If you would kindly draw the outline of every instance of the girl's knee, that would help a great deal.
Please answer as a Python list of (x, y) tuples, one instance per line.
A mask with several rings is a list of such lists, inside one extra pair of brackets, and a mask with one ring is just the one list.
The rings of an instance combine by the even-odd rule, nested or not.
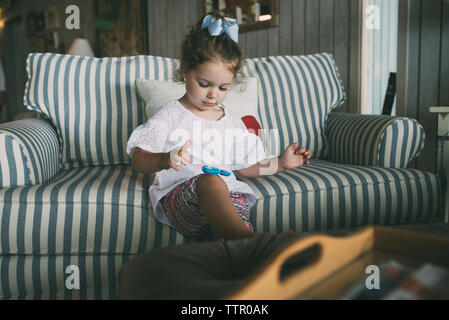
[(204, 174), (199, 177), (197, 184), (197, 189), (199, 193), (204, 192), (215, 190), (225, 190), (229, 193), (227, 185), (223, 179), (220, 176), (216, 175)]

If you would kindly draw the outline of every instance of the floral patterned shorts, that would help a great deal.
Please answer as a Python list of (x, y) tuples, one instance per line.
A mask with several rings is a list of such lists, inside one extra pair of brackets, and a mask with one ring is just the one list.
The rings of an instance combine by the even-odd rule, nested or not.
[[(213, 239), (213, 234), (210, 226), (207, 220), (200, 210), (200, 202), (196, 191), (198, 179), (204, 174), (200, 174), (178, 185), (170, 192), (161, 199), (160, 202), (165, 213), (172, 226), (180, 233), (187, 237), (202, 238), (206, 238)], [(247, 203), (245, 194), (238, 192), (230, 192), (231, 199), (240, 217), (252, 232), (253, 228), (249, 220), (249, 209)]]

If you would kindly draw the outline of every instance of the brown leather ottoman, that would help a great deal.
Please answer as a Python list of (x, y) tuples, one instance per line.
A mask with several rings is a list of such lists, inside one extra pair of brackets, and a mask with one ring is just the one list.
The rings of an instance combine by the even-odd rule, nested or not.
[[(193, 243), (162, 248), (153, 250), (136, 257), (125, 263), (119, 271), (118, 284), (118, 299), (218, 299), (225, 298), (240, 287), (280, 250), (291, 242), (305, 235), (296, 233), (274, 234), (259, 234), (252, 238), (240, 240), (220, 240), (209, 242)], [(287, 263), (283, 269), (283, 274), (290, 274), (289, 268), (295, 271), (316, 256), (316, 252), (306, 250)]]

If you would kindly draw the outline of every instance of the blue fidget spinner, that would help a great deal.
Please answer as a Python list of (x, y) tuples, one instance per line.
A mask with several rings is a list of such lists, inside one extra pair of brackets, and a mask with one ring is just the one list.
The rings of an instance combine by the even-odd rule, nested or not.
[(210, 166), (203, 166), (202, 169), (206, 174), (218, 175), (219, 174), (225, 176), (230, 176), (231, 174), (231, 173), (225, 170), (221, 170), (217, 168)]

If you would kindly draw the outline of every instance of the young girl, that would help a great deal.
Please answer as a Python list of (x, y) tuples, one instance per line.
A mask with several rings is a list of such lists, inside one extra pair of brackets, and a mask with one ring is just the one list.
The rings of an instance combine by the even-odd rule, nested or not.
[[(184, 235), (190, 237), (236, 239), (254, 236), (253, 228), (249, 221), (249, 211), (256, 201), (255, 195), (248, 185), (236, 179), (233, 171), (237, 171), (244, 177), (254, 177), (277, 173), (309, 163), (310, 152), (294, 143), (290, 144), (279, 158), (266, 159), (263, 146), (259, 138), (247, 130), (241, 119), (234, 117), (229, 109), (221, 104), (225, 98), (241, 66), (243, 58), (238, 43), (238, 26), (234, 19), (209, 14), (200, 20), (187, 35), (181, 47), (181, 64), (175, 75), (175, 80), (185, 82), (186, 94), (178, 100), (168, 102), (144, 124), (134, 130), (127, 144), (127, 151), (132, 160), (132, 167), (139, 172), (148, 173), (155, 173), (155, 179), (149, 190), (150, 199), (156, 218), (161, 222), (171, 226)], [(221, 174), (207, 174), (202, 170), (205, 165), (221, 169)]]

